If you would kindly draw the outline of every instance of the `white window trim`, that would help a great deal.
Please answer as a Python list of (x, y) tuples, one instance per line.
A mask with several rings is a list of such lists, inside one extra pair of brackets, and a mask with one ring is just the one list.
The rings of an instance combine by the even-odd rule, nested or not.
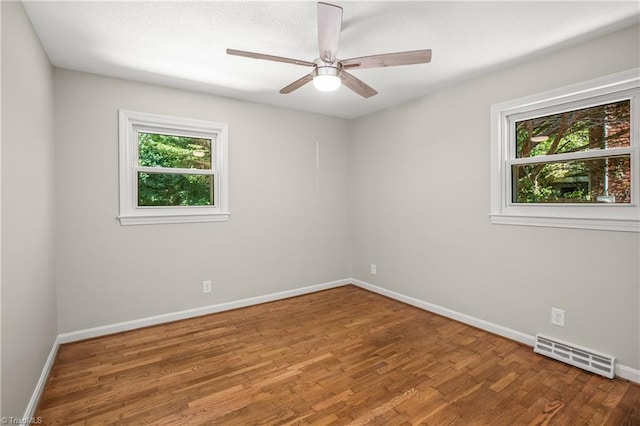
[[(158, 224), (224, 221), (229, 219), (228, 138), (228, 124), (124, 110), (119, 110), (119, 171), (120, 213), (118, 217), (122, 225)], [(208, 136), (215, 140), (215, 149), (212, 148), (214, 159), (213, 172), (216, 198), (214, 206), (148, 207), (137, 207), (137, 144), (136, 129), (140, 127), (160, 131), (165, 131), (169, 134), (195, 134), (202, 138)], [(189, 170), (191, 174), (199, 171)]]
[[(639, 116), (640, 106), (640, 67), (631, 70), (554, 90), (518, 99), (497, 104), (491, 106), (491, 210), (490, 215), (492, 223), (499, 224), (640, 232), (640, 128)], [(511, 202), (510, 165), (519, 162), (527, 162), (527, 159), (515, 159), (511, 128), (515, 115), (543, 116), (552, 111), (558, 111), (581, 108), (619, 98), (631, 100), (631, 147), (618, 149), (620, 153), (630, 154), (632, 175), (631, 180), (632, 191), (630, 204), (621, 205), (605, 204), (580, 205), (576, 204), (519, 204)], [(583, 154), (573, 154), (572, 157), (580, 158)], [(591, 152), (586, 156), (593, 157), (595, 152)], [(562, 154), (557, 154), (557, 159), (561, 158)]]

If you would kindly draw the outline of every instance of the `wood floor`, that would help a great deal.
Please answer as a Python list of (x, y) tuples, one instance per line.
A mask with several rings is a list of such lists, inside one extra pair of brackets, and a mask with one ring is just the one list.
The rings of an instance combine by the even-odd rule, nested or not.
[(208, 424), (231, 425), (259, 424), (492, 425), (640, 425), (640, 386), (621, 379), (610, 380), (535, 354), (531, 348), (352, 286), (346, 286), (304, 296), (65, 345), (61, 347), (36, 415), (42, 417), (43, 424), (81, 425), (86, 424), (154, 424), (175, 425)]

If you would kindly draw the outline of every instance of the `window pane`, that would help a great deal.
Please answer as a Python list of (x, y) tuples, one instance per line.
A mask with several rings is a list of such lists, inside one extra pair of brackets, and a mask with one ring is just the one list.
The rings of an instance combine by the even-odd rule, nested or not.
[(630, 147), (630, 100), (618, 102), (516, 122), (516, 158), (575, 152), (618, 147)]
[(212, 139), (175, 136), (149, 133), (138, 132), (138, 148), (139, 166), (175, 168), (211, 169), (211, 157)]
[(214, 180), (212, 175), (201, 175), (167, 174), (138, 172), (138, 206), (205, 206), (214, 204), (214, 196), (213, 191), (214, 185)]
[(512, 166), (513, 186), (512, 201), (518, 203), (631, 203), (631, 180), (630, 155), (623, 156), (549, 163), (538, 163)]

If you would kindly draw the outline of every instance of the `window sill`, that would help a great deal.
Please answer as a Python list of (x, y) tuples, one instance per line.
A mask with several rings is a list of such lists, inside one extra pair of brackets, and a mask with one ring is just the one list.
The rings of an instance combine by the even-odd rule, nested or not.
[(500, 214), (490, 214), (492, 224), (532, 226), (561, 228), (582, 229), (615, 231), (628, 232), (640, 232), (640, 216), (638, 219), (594, 218), (578, 218), (564, 217), (542, 216), (536, 216)]
[(174, 214), (170, 215), (131, 215), (125, 216), (123, 215), (118, 217), (121, 225), (140, 225), (163, 224), (186, 223), (194, 223), (211, 222), (228, 221), (230, 214), (228, 213), (219, 213), (215, 214), (192, 214), (178, 215)]

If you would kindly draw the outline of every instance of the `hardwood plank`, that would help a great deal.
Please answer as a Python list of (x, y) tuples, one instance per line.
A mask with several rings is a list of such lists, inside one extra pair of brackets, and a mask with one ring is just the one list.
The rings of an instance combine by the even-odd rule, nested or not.
[(348, 424), (507, 425), (547, 424), (552, 425), (640, 425), (640, 386), (620, 379), (610, 380), (535, 354), (531, 348), (350, 285), (276, 302), (116, 334), (61, 346), (37, 411), (45, 424), (155, 424), (160, 425), (239, 424), (344, 425)]

